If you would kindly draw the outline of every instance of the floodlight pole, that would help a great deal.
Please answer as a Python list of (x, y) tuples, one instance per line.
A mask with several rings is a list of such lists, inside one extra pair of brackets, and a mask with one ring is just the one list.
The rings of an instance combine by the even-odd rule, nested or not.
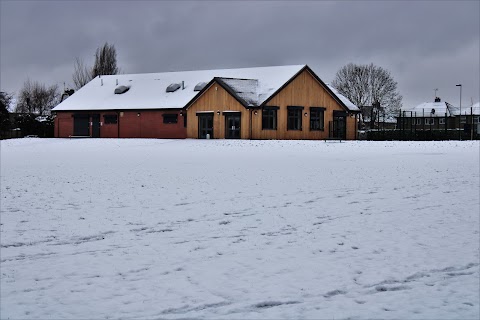
[[(458, 84), (455, 86), (460, 87), (460, 98), (459, 115), (459, 129), (461, 129), (461, 104), (462, 98), (461, 100), (462, 96), (462, 84)], [(461, 130), (459, 130), (459, 137), (461, 141)]]

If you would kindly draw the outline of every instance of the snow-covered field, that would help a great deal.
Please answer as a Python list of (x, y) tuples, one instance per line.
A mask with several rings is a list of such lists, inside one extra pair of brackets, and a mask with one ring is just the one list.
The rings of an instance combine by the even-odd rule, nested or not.
[(291, 318), (339, 319), (344, 318), (479, 319), (479, 211), (480, 205), (479, 142), (463, 141), (433, 142), (366, 142), (326, 143), (322, 141), (120, 140), (16, 139), (1, 142), (1, 319), (198, 318), (246, 319)]

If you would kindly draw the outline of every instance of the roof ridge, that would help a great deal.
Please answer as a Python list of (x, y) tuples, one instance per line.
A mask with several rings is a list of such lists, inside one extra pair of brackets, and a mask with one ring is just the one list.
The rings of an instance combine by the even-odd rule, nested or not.
[[(301, 64), (299, 65), (285, 65), (267, 66), (251, 67), (229, 68), (202, 69), (190, 70), (167, 71), (152, 72), (140, 73), (127, 73), (112, 75), (101, 75), (101, 77), (114, 76), (118, 76), (149, 75), (167, 74), (182, 73), (186, 73), (193, 72), (191, 73), (202, 72), (227, 71), (240, 70), (255, 69), (280, 68), (284, 68), (303, 67), (307, 65)], [(94, 77), (97, 78), (99, 77)]]
[(247, 80), (251, 81), (251, 80), (255, 81), (259, 81), (259, 79), (249, 78), (243, 78), (227, 77), (214, 77), (214, 79), (218, 79), (231, 80), (244, 80), (248, 81)]

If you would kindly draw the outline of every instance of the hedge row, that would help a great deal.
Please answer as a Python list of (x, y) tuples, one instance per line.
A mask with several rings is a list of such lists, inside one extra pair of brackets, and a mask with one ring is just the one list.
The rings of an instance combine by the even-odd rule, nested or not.
[[(422, 141), (454, 140), (471, 140), (471, 133), (466, 131), (452, 130), (444, 131), (446, 130), (418, 130), (414, 131), (400, 130), (370, 130), (366, 132), (366, 140), (380, 141), (389, 140)], [(475, 133), (474, 132), (473, 139), (480, 139), (480, 136)]]

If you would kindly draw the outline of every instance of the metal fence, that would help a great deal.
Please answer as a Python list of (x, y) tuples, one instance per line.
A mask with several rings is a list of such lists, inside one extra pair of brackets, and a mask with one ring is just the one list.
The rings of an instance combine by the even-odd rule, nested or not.
[[(480, 135), (476, 134), (471, 136), (471, 132), (458, 129), (436, 130), (410, 130), (394, 129), (392, 130), (366, 130), (363, 135), (363, 139), (379, 141), (386, 140), (393, 140), (416, 141), (452, 140), (480, 140)], [(362, 139), (362, 136), (358, 137)]]

